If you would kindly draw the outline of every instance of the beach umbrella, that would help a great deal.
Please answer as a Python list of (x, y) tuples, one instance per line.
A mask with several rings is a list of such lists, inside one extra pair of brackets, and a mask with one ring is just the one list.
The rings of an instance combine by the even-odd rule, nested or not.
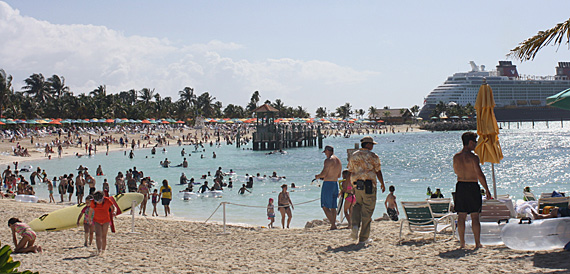
[(146, 124), (150, 124), (151, 122), (149, 120), (145, 119), (144, 121), (143, 119), (141, 123)]
[(112, 119), (106, 119), (105, 122), (108, 123), (113, 123), (116, 121)]
[(498, 137), (499, 131), (498, 125), (495, 116), (494, 111), (495, 103), (491, 87), (484, 81), (479, 90), (476, 101), (475, 107), (477, 114), (477, 133), (479, 136), (478, 144), (475, 150), (480, 159), (480, 163), (488, 162), (492, 164), (493, 194), (495, 198), (497, 197), (494, 164), (499, 163), (503, 158), (502, 152)]
[(183, 124), (186, 122), (182, 121), (176, 121), (177, 124)]
[(60, 125), (62, 124), (58, 121), (54, 120), (50, 122), (48, 123), (50, 124)]
[(5, 123), (1, 121), (0, 120), (0, 125), (5, 125)]
[(559, 93), (556, 94), (546, 98), (546, 104), (549, 106), (555, 107), (563, 109), (570, 110), (570, 88), (565, 90), (564, 90)]

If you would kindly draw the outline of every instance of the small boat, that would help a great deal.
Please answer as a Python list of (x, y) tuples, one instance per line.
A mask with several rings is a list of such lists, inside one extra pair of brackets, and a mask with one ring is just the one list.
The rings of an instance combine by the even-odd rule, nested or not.
[(20, 172), (31, 172), (33, 168), (31, 165), (25, 165), (20, 168)]

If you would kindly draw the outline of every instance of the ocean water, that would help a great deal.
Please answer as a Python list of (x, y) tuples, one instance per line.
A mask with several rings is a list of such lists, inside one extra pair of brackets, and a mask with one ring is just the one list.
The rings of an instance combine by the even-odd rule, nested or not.
[[(175, 192), (171, 207), (174, 217), (200, 221), (205, 221), (222, 201), (233, 203), (226, 206), (226, 222), (253, 225), (267, 225), (266, 208), (269, 198), (276, 199), (281, 185), (295, 183), (297, 188), (289, 190), (294, 205), (292, 227), (303, 227), (307, 221), (326, 218), (318, 201), (308, 202), (320, 198), (320, 187), (311, 181), (321, 170), (325, 156), (317, 147), (289, 149), (287, 154), (270, 155), (229, 145), (213, 146), (206, 145), (203, 152), (193, 152), (194, 146), (170, 146), (165, 153), (158, 151), (156, 155), (150, 155), (150, 149), (135, 150), (135, 159), (129, 159), (124, 151), (112, 152), (107, 156), (100, 152), (91, 157), (66, 157), (59, 159), (26, 162), (21, 164), (44, 168), (51, 177), (74, 173), (79, 165), (87, 166), (93, 175), (98, 165), (102, 166), (105, 175), (96, 177), (98, 190), (102, 187), (103, 179), (107, 178), (111, 186), (111, 194), (115, 193), (114, 178), (119, 171), (123, 172), (135, 166), (156, 181), (158, 187), (163, 179), (167, 179)], [(521, 200), (523, 187), (529, 186), (534, 193), (570, 190), (570, 124), (542, 123), (503, 124), (499, 138), (503, 150), (504, 158), (501, 163), (494, 165), (498, 194), (507, 194)], [(426, 187), (440, 188), (445, 197), (450, 197), (455, 187), (456, 179), (452, 165), (452, 156), (462, 149), (460, 138), (462, 131), (447, 132), (417, 132), (373, 135), (378, 144), (373, 150), (380, 156), (386, 187), (394, 184), (398, 201), (414, 201), (426, 199)], [(231, 169), (235, 172), (233, 189), (224, 189), (223, 198), (201, 198), (183, 200), (177, 194), (186, 185), (177, 185), (182, 171), (189, 178), (193, 177), (200, 183), (200, 176), (210, 171), (213, 176), (220, 166), (226, 173)], [(331, 137), (324, 139), (324, 145), (332, 145), (345, 167), (348, 149), (353, 148), (362, 136), (354, 135), (350, 138)], [(255, 182), (251, 193), (238, 196), (237, 191), (243, 182), (245, 173), (270, 176), (273, 171), (287, 179), (277, 182), (269, 180)], [(175, 165), (182, 162), (181, 149), (192, 154), (186, 157), (190, 163), (188, 168), (175, 167), (161, 168), (158, 163), (167, 158)], [(386, 194), (379, 191), (376, 209), (373, 218), (381, 217), (385, 211), (384, 202)], [(38, 197), (48, 200), (47, 187), (41, 183), (35, 187)], [(485, 163), (482, 167), (492, 191), (491, 163)], [(222, 221), (222, 208), (212, 217), (213, 221)], [(150, 201), (147, 207), (147, 216), (153, 211)], [(276, 225), (280, 225), (280, 214), (276, 213)], [(159, 204), (156, 209), (162, 215), (164, 211)], [(214, 151), (218, 158), (211, 157)], [(28, 178), (30, 173), (24, 173)], [(212, 178), (207, 179), (212, 184)]]

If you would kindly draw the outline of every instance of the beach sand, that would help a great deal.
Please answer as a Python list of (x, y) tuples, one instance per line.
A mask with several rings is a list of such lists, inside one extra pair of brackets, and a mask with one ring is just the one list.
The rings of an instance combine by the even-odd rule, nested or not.
[[(40, 254), (13, 254), (13, 259), (21, 261), (20, 271), (27, 269), (44, 273), (260, 273), (385, 273), (389, 272), (420, 273), (570, 273), (570, 262), (567, 251), (559, 250), (547, 252), (525, 252), (511, 250), (504, 246), (490, 246), (474, 251), (472, 245), (466, 250), (458, 250), (458, 240), (434, 242), (431, 234), (410, 234), (406, 232), (402, 244), (398, 243), (400, 222), (383, 221), (373, 222), (371, 237), (374, 241), (366, 245), (358, 245), (349, 239), (349, 229), (328, 231), (326, 225), (307, 229), (276, 229), (237, 227), (229, 226), (227, 235), (222, 234), (222, 225), (174, 220), (169, 218), (135, 217), (135, 234), (131, 232), (131, 217), (129, 212), (118, 217), (116, 223), (117, 233), (109, 233), (107, 251), (103, 257), (94, 256), (95, 246), (83, 247), (83, 229), (78, 228), (55, 232), (39, 232), (37, 242), (45, 251)], [(21, 203), (3, 198), (0, 202), (0, 239), (2, 243), (12, 245), (10, 231), (6, 221), (11, 217), (17, 217), (26, 223), (41, 215), (62, 207), (62, 205)], [(438, 236), (441, 241), (446, 237)]]

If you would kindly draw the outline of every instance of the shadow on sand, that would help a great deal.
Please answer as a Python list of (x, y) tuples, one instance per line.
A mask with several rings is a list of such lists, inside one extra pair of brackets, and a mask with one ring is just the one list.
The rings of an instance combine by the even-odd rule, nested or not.
[(350, 245), (341, 246), (334, 248), (333, 248), (330, 246), (328, 246), (326, 252), (331, 252), (335, 253), (339, 252), (343, 252), (358, 251), (368, 247), (368, 245), (366, 244), (348, 244)]
[(67, 261), (71, 261), (84, 259), (88, 259), (93, 257), (97, 257), (96, 256), (95, 254), (92, 254), (87, 256), (82, 256), (72, 257), (64, 258), (61, 260)]
[(459, 248), (455, 250), (452, 250), (440, 253), (438, 256), (441, 258), (448, 259), (452, 259), (461, 258), (474, 253), (478, 250), (470, 249), (459, 249)]
[(535, 267), (542, 268), (557, 269), (561, 271), (552, 273), (568, 273), (570, 269), (570, 262), (569, 258), (570, 252), (563, 250), (559, 251), (553, 252), (536, 253), (534, 254), (533, 261)]

